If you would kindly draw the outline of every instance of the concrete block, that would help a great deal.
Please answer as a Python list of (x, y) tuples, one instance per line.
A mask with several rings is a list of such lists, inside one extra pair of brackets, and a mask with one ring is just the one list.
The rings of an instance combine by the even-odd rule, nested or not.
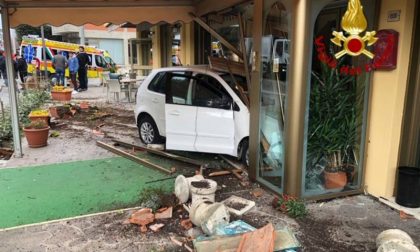
[(379, 247), (384, 243), (385, 243), (392, 240), (398, 240), (403, 241), (407, 243), (413, 244), (413, 241), (409, 235), (405, 232), (401, 230), (397, 229), (389, 229), (382, 232), (377, 236), (376, 241), (376, 246)]
[(418, 248), (412, 244), (408, 242), (401, 240), (389, 240), (381, 245), (378, 249), (377, 252), (420, 252)]

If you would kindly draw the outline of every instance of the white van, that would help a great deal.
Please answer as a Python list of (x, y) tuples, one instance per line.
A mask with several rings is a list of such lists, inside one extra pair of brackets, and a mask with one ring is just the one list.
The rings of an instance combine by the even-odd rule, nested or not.
[(200, 152), (226, 154), (237, 157), (248, 165), (248, 145), (250, 113), (247, 107), (241, 99), (234, 83), (245, 81), (242, 77), (236, 77), (234, 81), (229, 73), (220, 73), (212, 71), (206, 66), (199, 67), (180, 67), (156, 69), (146, 78), (138, 90), (135, 111), (135, 115), (139, 131), (140, 138), (145, 144), (166, 142), (166, 148), (172, 150), (195, 151)]

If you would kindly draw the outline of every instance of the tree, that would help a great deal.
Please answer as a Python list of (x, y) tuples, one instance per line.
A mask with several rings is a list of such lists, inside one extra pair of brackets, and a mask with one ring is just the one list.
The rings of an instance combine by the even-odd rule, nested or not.
[[(37, 35), (41, 37), (41, 27), (33, 27), (29, 25), (20, 25), (16, 28), (17, 40), (19, 44), (20, 44), (22, 40), (22, 37), (28, 35)], [(52, 35), (52, 31), (51, 26), (47, 25), (45, 25), (44, 28), (44, 35), (46, 39), (57, 40), (62, 40), (62, 37), (60, 36), (56, 36)]]

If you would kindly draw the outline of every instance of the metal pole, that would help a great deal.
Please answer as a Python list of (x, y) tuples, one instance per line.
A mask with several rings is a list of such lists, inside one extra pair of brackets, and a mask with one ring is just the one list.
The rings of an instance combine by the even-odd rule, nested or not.
[(79, 37), (80, 35), (80, 44), (84, 46), (85, 44), (85, 33), (84, 26), (83, 24), (80, 28)]
[[(45, 34), (44, 36), (44, 27), (45, 26), (41, 25), (41, 29), (42, 45), (43, 50), (42, 51), (42, 56), (44, 63), (44, 77), (47, 82), (48, 79), (48, 65), (46, 55)], [(48, 87), (50, 86), (48, 85), (47, 85)]]
[(14, 148), (14, 156), (20, 158), (23, 156), (22, 149), (20, 133), (19, 125), (18, 108), (15, 80), (14, 75), (15, 73), (12, 58), (11, 38), (10, 33), (10, 26), (9, 21), (8, 8), (1, 8), (1, 14), (3, 34), (3, 39), (6, 63), (7, 77), (8, 86), (9, 92), (9, 100), (11, 111), (11, 118), (13, 138)]

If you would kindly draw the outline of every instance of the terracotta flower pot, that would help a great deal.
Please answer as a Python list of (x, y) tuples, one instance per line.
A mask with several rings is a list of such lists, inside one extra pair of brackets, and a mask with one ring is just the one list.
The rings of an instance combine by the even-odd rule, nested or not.
[(344, 172), (328, 172), (324, 171), (324, 175), (325, 181), (324, 187), (327, 189), (334, 189), (343, 188), (347, 183), (347, 174)]
[(60, 118), (60, 116), (57, 110), (57, 107), (50, 107), (49, 110), (51, 117), (56, 118)]
[(51, 91), (51, 95), (53, 100), (62, 101), (70, 101), (72, 96), (72, 91), (70, 90), (66, 91)]
[(48, 128), (40, 129), (23, 129), (24, 132), (27, 140), (28, 142), (29, 147), (33, 148), (37, 148), (47, 146), (48, 142), (49, 131), (50, 127), (46, 127)]

